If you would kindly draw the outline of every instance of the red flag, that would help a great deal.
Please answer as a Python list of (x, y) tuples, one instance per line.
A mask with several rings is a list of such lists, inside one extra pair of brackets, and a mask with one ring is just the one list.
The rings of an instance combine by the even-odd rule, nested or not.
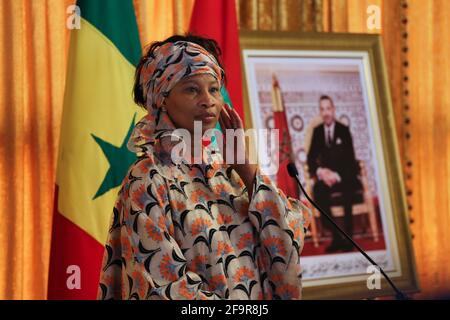
[(290, 134), (282, 96), (278, 81), (275, 75), (273, 75), (272, 92), (272, 105), (274, 121), (274, 128), (279, 130), (279, 169), (277, 175), (277, 185), (286, 195), (299, 200), (299, 192), (298, 187), (294, 179), (291, 178), (287, 170), (287, 164), (294, 161)]
[(226, 92), (222, 92), (226, 101), (235, 108), (243, 121), (245, 120), (243, 111), (242, 88), (242, 83), (240, 57), (239, 35), (236, 12), (235, 1), (227, 0), (196, 0), (194, 6), (190, 24), (190, 31), (198, 35), (212, 38), (217, 41), (222, 51), (224, 67), (227, 79)]

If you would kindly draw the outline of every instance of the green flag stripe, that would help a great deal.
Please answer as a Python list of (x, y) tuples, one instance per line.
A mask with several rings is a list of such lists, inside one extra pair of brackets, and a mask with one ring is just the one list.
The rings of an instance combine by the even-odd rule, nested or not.
[(132, 0), (78, 0), (77, 3), (81, 12), (81, 16), (93, 25), (112, 41), (112, 42), (130, 63), (136, 66), (139, 61), (141, 54), (141, 49), (137, 24)]

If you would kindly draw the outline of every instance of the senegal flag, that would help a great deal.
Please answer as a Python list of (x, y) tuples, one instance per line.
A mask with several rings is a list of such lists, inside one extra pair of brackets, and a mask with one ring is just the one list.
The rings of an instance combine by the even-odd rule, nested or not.
[(135, 67), (141, 55), (141, 48), (132, 0), (78, 0), (77, 4), (81, 17), (80, 28), (72, 30), (71, 37), (61, 130), (56, 186), (48, 293), (48, 299), (94, 299), (96, 296), (103, 253), (113, 208), (120, 184), (135, 156), (125, 148), (136, 119), (143, 116), (132, 100), (132, 90)]

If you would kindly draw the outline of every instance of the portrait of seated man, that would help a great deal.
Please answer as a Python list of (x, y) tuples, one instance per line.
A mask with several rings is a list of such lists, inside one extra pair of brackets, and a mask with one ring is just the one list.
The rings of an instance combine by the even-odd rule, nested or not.
[[(336, 120), (336, 108), (331, 97), (324, 95), (319, 98), (319, 111), (322, 119), (322, 123), (314, 128), (307, 158), (309, 173), (314, 180), (313, 193), (314, 198), (321, 208), (332, 217), (330, 211), (332, 204), (332, 194), (341, 193), (341, 204), (344, 208), (343, 229), (349, 236), (353, 236), (353, 225), (352, 208), (353, 194), (362, 187), (361, 183), (358, 178), (359, 170), (358, 164), (356, 160), (352, 137), (349, 127)], [(322, 226), (330, 230), (333, 237), (331, 243), (326, 249), (327, 253), (339, 251), (352, 251), (352, 245), (344, 238), (339, 233), (323, 215), (321, 217)], [(340, 222), (333, 218), (337, 224)]]

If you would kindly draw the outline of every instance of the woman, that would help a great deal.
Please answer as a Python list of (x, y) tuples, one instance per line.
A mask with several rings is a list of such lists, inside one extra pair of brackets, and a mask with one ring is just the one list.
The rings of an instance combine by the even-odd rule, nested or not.
[(146, 108), (148, 113), (136, 126), (128, 144), (129, 149), (137, 153), (138, 159), (131, 167), (121, 186), (114, 208), (113, 219), (103, 261), (98, 298), (107, 299), (301, 299), (301, 270), (299, 258), (310, 213), (299, 201), (285, 196), (268, 177), (261, 174), (258, 165), (250, 164), (246, 156), (243, 164), (227, 164), (211, 143), (203, 141), (201, 160), (188, 152), (176, 164), (172, 158), (174, 146), (182, 140), (175, 130), (184, 129), (193, 134), (195, 120), (202, 124), (202, 132), (215, 127), (218, 121), (223, 129), (243, 129), (242, 121), (234, 110), (225, 104), (220, 91), (225, 75), (219, 61), (220, 50), (214, 40), (189, 35), (171, 37), (161, 42), (153, 43), (137, 67), (134, 94), (136, 103)]

